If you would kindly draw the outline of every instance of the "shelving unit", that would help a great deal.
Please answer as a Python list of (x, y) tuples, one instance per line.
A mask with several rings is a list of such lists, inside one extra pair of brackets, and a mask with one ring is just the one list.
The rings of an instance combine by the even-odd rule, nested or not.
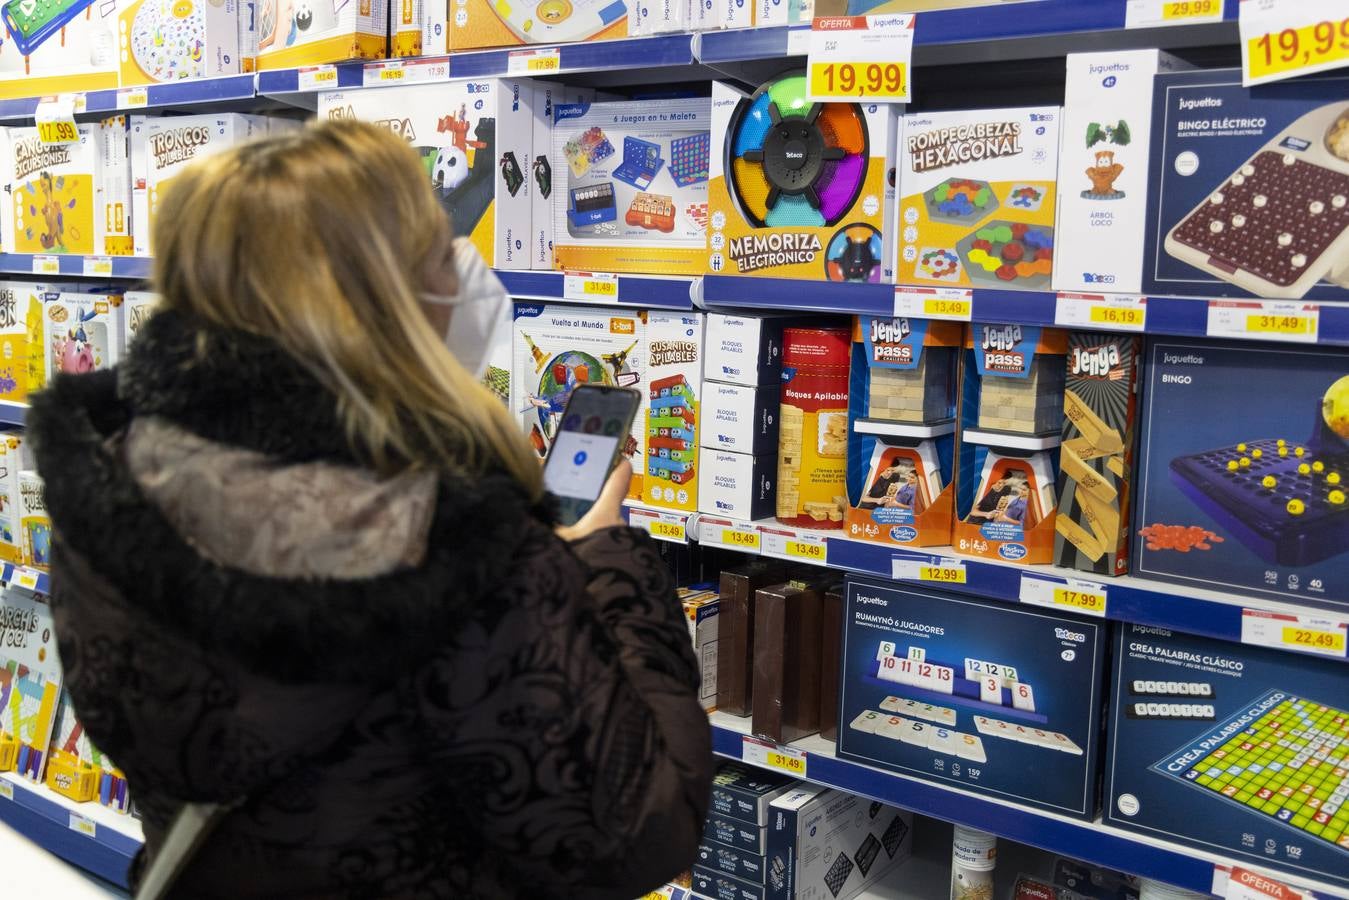
[(0, 774), (0, 821), (62, 858), (117, 885), (125, 887), (130, 864), (143, 843), (143, 835), (138, 821), (130, 816), (111, 811), (95, 803), (77, 804), (41, 785), (34, 784), (11, 772)]

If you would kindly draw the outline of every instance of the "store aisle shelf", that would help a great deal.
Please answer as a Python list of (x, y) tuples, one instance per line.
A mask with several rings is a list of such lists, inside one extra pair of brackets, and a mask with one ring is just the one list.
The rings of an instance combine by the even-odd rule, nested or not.
[(93, 803), (77, 804), (43, 786), (32, 783), (14, 773), (0, 773), (0, 820), (21, 834), (65, 860), (119, 886), (126, 887), (130, 864), (143, 842), (140, 823), (130, 816), (118, 813)]
[[(90, 91), (83, 94), (85, 104), (81, 115), (108, 114), (116, 112), (160, 111), (167, 109), (229, 103), (253, 100), (257, 95), (255, 74), (250, 73), (189, 80), (144, 86)], [(28, 97), (0, 100), (0, 122), (33, 118), (41, 97)]]
[[(973, 827), (1002, 837), (1074, 858), (1174, 884), (1206, 895), (1213, 889), (1215, 865), (1231, 865), (1229, 860), (1180, 846), (1135, 835), (1094, 822), (1076, 820), (882, 770), (836, 757), (834, 743), (815, 735), (796, 742), (786, 748), (790, 757), (805, 756), (805, 780), (909, 809), (920, 814)], [(751, 754), (744, 754), (751, 719), (713, 712), (710, 716), (715, 754), (781, 772), (781, 768), (764, 763), (763, 743), (751, 744)], [(1342, 891), (1325, 884), (1304, 882), (1320, 898), (1347, 897)], [(1273, 875), (1291, 885), (1287, 875)]]
[[(681, 33), (604, 41), (597, 41), (537, 47), (520, 47), (461, 52), (451, 55), (450, 75), (454, 78), (497, 76), (511, 74), (532, 74), (552, 76), (560, 73), (647, 69), (695, 65), (694, 35)], [(557, 66), (542, 70), (527, 71), (520, 51), (532, 52), (535, 57), (546, 57), (557, 51)]]
[(150, 277), (152, 262), (151, 258), (128, 256), (88, 256), (64, 254), (43, 255), (8, 253), (0, 253), (0, 273), (7, 275), (20, 275), (43, 279), (58, 277), (92, 277), (130, 279), (144, 279)]
[(28, 410), (28, 405), (23, 404), (4, 402), (0, 404), (0, 425), (9, 425), (24, 426), (26, 419), (26, 414)]
[(559, 271), (515, 270), (498, 270), (494, 271), (512, 298), (527, 300), (564, 301), (600, 305), (613, 305), (676, 310), (692, 310), (691, 287), (695, 279), (673, 276), (618, 275), (616, 293), (612, 296), (589, 296), (569, 286), (569, 276)]
[(0, 585), (17, 587), (47, 596), (50, 592), (50, 579), (47, 573), (36, 569), (7, 562), (0, 565)]

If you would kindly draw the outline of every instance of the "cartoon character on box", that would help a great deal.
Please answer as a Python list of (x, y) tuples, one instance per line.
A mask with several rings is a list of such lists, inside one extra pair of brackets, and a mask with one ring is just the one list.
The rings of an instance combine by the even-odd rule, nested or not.
[[(1114, 184), (1124, 170), (1124, 166), (1115, 160), (1115, 150), (1095, 150), (1095, 164), (1084, 172), (1091, 183), (1091, 188), (1080, 193), (1084, 199), (1103, 200), (1124, 199), (1125, 192), (1115, 189)], [(1128, 146), (1132, 140), (1128, 123), (1121, 119), (1115, 126), (1103, 125), (1093, 122), (1088, 127), (1086, 142), (1088, 149), (1104, 142), (1121, 147)]]
[(63, 373), (82, 374), (93, 371), (97, 367), (94, 347), (85, 330), (85, 323), (94, 319), (97, 314), (92, 310), (80, 314), (80, 320), (63, 335), (53, 338), (53, 359), (56, 370)]
[(337, 19), (332, 0), (264, 0), (259, 5), (259, 49), (265, 49), (275, 46), (292, 47), (299, 38), (312, 34), (316, 35), (337, 27)]

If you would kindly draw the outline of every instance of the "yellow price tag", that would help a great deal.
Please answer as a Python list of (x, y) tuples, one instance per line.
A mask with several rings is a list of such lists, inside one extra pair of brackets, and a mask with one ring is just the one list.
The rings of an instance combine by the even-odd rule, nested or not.
[(548, 72), (557, 71), (560, 67), (560, 58), (556, 55), (543, 55), (529, 58), (527, 62), (526, 70), (531, 73)]
[(926, 565), (919, 568), (919, 580), (924, 581), (951, 584), (963, 584), (967, 583), (966, 569), (963, 565), (939, 566)]
[(310, 79), (315, 86), (331, 85), (337, 83), (337, 70), (325, 67), (313, 72)]
[(758, 532), (730, 528), (721, 530), (721, 543), (726, 546), (746, 550), (758, 550), (760, 546), (760, 536)]
[(671, 522), (657, 519), (650, 522), (649, 531), (653, 537), (680, 542), (685, 541), (685, 525), (681, 522)]
[(1310, 317), (1294, 315), (1283, 315), (1253, 314), (1246, 317), (1246, 327), (1248, 332), (1255, 333), (1289, 335), (1307, 334), (1311, 329), (1313, 321)]
[(941, 316), (965, 319), (971, 318), (972, 312), (972, 301), (967, 299), (932, 298), (924, 301), (923, 307), (924, 315), (929, 316)]
[(80, 139), (74, 120), (55, 120), (53, 121), (40, 121), (36, 123), (40, 143), (57, 145), (75, 143)]
[(825, 547), (823, 543), (794, 540), (788, 540), (785, 544), (785, 552), (787, 556), (818, 562), (825, 562)]
[(1349, 63), (1349, 18), (1328, 17), (1299, 27), (1289, 27), (1246, 37), (1246, 81), (1254, 82), (1270, 78), (1284, 77), (1307, 70), (1331, 68)]
[(1176, 2), (1164, 2), (1162, 10), (1162, 17), (1164, 21), (1170, 21), (1210, 17), (1221, 12), (1221, 0), (1176, 0)]
[(771, 750), (766, 753), (766, 763), (768, 767), (779, 770), (797, 777), (804, 777), (806, 772), (806, 764), (804, 755), (786, 753), (776, 750)]
[(902, 62), (826, 62), (811, 64), (809, 75), (809, 94), (813, 96), (866, 96), (870, 102), (908, 97), (908, 66)]
[(602, 280), (596, 279), (586, 279), (582, 286), (582, 290), (585, 295), (612, 298), (617, 297), (617, 281), (606, 279)]
[(38, 573), (32, 570), (20, 568), (15, 570), (14, 584), (23, 589), (32, 591), (36, 590), (38, 582)]
[(1312, 649), (1342, 655), (1346, 653), (1346, 640), (1344, 632), (1334, 632), (1298, 627), (1283, 627), (1282, 632), (1282, 643), (1294, 648), (1305, 649)]
[(45, 275), (60, 275), (60, 261), (59, 257), (47, 255), (33, 256), (32, 270), (34, 274)]
[(382, 81), (402, 81), (405, 77), (405, 71), (400, 67), (398, 68), (384, 68), (380, 70), (379, 79)]
[(1111, 306), (1093, 305), (1090, 311), (1090, 322), (1097, 324), (1131, 327), (1143, 327), (1145, 320), (1145, 309), (1134, 306)]
[(1106, 608), (1107, 596), (1103, 593), (1066, 587), (1055, 587), (1053, 593), (1053, 604), (1081, 611), (1104, 615)]
[(13, 786), (11, 783), (3, 779), (0, 779), (0, 797), (10, 801), (14, 800)]
[(77, 813), (71, 812), (69, 818), (69, 828), (91, 838), (96, 837), (96, 825), (94, 821)]

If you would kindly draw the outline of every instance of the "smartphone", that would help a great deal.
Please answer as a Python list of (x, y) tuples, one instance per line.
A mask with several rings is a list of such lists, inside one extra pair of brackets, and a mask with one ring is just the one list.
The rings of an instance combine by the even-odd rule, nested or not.
[(574, 388), (567, 402), (544, 465), (544, 484), (559, 500), (561, 524), (572, 525), (589, 510), (598, 497), (608, 476), (618, 461), (628, 440), (641, 397), (638, 391), (626, 388), (587, 384), (582, 384)]

